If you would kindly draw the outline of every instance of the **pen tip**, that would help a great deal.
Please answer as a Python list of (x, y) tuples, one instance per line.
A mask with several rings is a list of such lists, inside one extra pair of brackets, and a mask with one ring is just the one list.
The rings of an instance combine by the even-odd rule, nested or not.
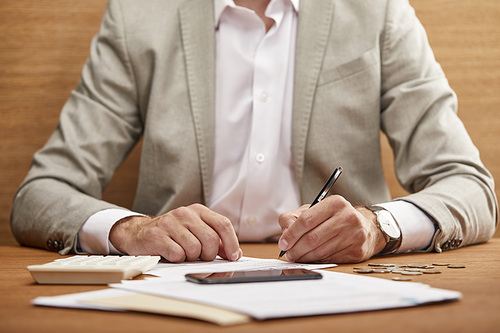
[(279, 259), (283, 257), (283, 256), (286, 252), (287, 251), (282, 251), (284, 250), (280, 251), (279, 258), (278, 256)]

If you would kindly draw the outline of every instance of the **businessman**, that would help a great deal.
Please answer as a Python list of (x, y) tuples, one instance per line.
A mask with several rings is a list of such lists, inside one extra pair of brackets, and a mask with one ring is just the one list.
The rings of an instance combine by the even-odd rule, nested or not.
[[(238, 242), (276, 241), (288, 260), (306, 262), (360, 262), (378, 254), (415, 251), (441, 251), (486, 241), (493, 236), (498, 218), (493, 179), (481, 162), (478, 153), (456, 113), (458, 102), (428, 44), (424, 30), (407, 0), (261, 0), (257, 1), (205, 0), (147, 1), (111, 0), (93, 44), (79, 84), (62, 110), (59, 125), (45, 146), (35, 154), (31, 169), (15, 197), (11, 221), (12, 230), (19, 243), (66, 253), (97, 253), (158, 254), (171, 261), (212, 260), (217, 255), (237, 261), (242, 255)], [(136, 200), (131, 211), (100, 199), (116, 168), (142, 136), (143, 143)], [(394, 152), (397, 177), (410, 195), (392, 200), (385, 182), (381, 163), (379, 136), (381, 131), (386, 134)], [(334, 168), (341, 165), (345, 171), (332, 189), (333, 194), (309, 209), (310, 204)]]

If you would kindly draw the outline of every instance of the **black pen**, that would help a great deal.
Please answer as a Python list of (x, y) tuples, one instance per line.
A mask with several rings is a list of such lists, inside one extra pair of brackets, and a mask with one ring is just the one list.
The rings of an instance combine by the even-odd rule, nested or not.
[[(316, 204), (324, 199), (330, 190), (333, 185), (339, 177), (343, 171), (342, 167), (339, 167), (334, 170), (332, 174), (319, 193), (309, 207), (310, 208), (314, 206)], [(280, 259), (287, 251), (282, 250), (279, 255)]]

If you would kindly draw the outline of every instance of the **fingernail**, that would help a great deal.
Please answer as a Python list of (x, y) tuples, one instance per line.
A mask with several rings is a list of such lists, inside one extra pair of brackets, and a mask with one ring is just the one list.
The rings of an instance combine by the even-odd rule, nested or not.
[(286, 240), (282, 239), (280, 239), (278, 245), (279, 248), (284, 251), (288, 249), (288, 242)]
[(285, 254), (285, 258), (289, 261), (293, 262), (293, 258), (290, 256), (288, 252)]
[(239, 250), (232, 254), (230, 259), (232, 260), (230, 261), (236, 261), (239, 260), (242, 253), (240, 248)]

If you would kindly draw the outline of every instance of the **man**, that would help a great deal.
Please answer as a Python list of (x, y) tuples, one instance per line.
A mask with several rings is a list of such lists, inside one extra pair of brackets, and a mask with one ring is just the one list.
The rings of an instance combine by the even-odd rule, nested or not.
[[(19, 243), (56, 250), (63, 254), (72, 252), (147, 254), (158, 254), (171, 261), (212, 260), (217, 254), (234, 261), (242, 256), (238, 241), (276, 241), (288, 260), (310, 262), (359, 262), (378, 254), (413, 251), (440, 251), (489, 240), (497, 225), (497, 207), (492, 177), (480, 161), (478, 153), (456, 115), (456, 99), (430, 49), (424, 31), (407, 1), (399, 0), (270, 0), (250, 1), (209, 0), (147, 1), (111, 0), (99, 33), (95, 38), (79, 84), (62, 111), (59, 126), (45, 147), (35, 155), (31, 170), (15, 197), (11, 226)], [(115, 170), (142, 135), (143, 141), (140, 175), (133, 212), (99, 199)], [(394, 152), (398, 178), (411, 195), (391, 201), (383, 176), (379, 143), (380, 129), (387, 135)], [(341, 165), (345, 173), (333, 187), (334, 194), (308, 209), (310, 203), (334, 168)]]

